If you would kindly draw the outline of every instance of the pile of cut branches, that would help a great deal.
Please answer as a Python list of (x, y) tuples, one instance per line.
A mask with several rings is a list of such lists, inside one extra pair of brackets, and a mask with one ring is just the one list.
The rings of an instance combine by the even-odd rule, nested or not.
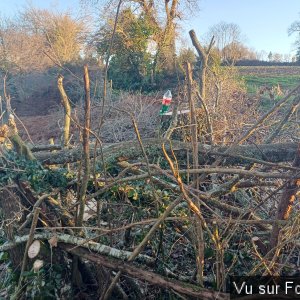
[[(295, 200), (299, 191), (300, 149), (297, 142), (273, 142), (300, 105), (299, 86), (285, 96), (251, 126), (247, 128), (229, 146), (215, 144), (213, 128), (209, 123), (209, 109), (205, 108), (208, 144), (198, 143), (197, 114), (206, 104), (202, 94), (195, 90), (190, 64), (186, 64), (187, 100), (191, 108), (187, 126), (190, 131), (190, 143), (172, 139), (172, 135), (177, 129), (177, 111), (175, 107), (167, 131), (156, 138), (142, 139), (134, 114), (123, 109), (132, 122), (133, 140), (114, 144), (103, 144), (100, 137), (101, 127), (106, 118), (104, 112), (100, 117), (99, 132), (92, 131), (90, 121), (91, 110), (90, 87), (87, 66), (84, 70), (85, 105), (83, 125), (74, 119), (63, 86), (63, 77), (58, 77), (58, 86), (65, 111), (63, 145), (37, 145), (30, 147), (24, 143), (18, 134), (13, 115), (8, 106), (8, 120), (1, 130), (4, 143), (1, 148), (0, 168), (1, 176), (0, 204), (2, 228), (1, 256), (2, 262), (2, 271), (1, 295), (17, 299), (44, 296), (55, 298), (102, 299), (157, 299), (161, 297), (172, 299), (228, 299), (227, 286), (229, 275), (268, 275), (291, 274), (299, 268), (298, 254), (299, 248), (299, 216), (295, 207)], [(280, 119), (273, 125), (261, 144), (250, 144), (251, 140), (282, 107), (286, 108)], [(74, 123), (80, 131), (82, 145), (70, 145), (70, 123)], [(19, 275), (17, 279), (7, 275), (9, 268)], [(10, 140), (9, 147), (4, 144)]]

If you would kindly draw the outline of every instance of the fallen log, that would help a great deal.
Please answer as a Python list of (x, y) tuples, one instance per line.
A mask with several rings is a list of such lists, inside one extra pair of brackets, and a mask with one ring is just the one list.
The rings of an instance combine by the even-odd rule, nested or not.
[(66, 250), (70, 253), (78, 256), (82, 258), (90, 261), (98, 265), (104, 266), (111, 269), (124, 272), (124, 273), (136, 278), (140, 280), (147, 281), (148, 283), (172, 290), (180, 294), (186, 295), (190, 297), (205, 300), (229, 300), (229, 294), (219, 292), (212, 290), (205, 289), (189, 283), (183, 282), (165, 277), (150, 271), (148, 271), (141, 267), (140, 268), (130, 263), (115, 259), (105, 257), (105, 256), (93, 253), (86, 249), (80, 247), (76, 248), (66, 244), (62, 244), (61, 247)]
[[(237, 145), (230, 148), (230, 153), (224, 153), (228, 150), (228, 146), (212, 146), (199, 144), (199, 164), (208, 163), (214, 160), (216, 156), (222, 156), (227, 157), (224, 164), (228, 165), (248, 163), (249, 161), (258, 160), (276, 163), (293, 161), (297, 150), (297, 143), (278, 143), (276, 144), (246, 145)], [(81, 160), (82, 154), (82, 148), (78, 147), (71, 149), (62, 150), (55, 152), (39, 152), (35, 153), (35, 156), (42, 164), (49, 165), (71, 163)], [(114, 160), (119, 157), (136, 158), (142, 154), (137, 140), (125, 142), (105, 145), (103, 147), (103, 155), (106, 160)], [(143, 143), (149, 155), (150, 156), (162, 154), (161, 148), (162, 143), (168, 141), (164, 140), (151, 138), (153, 139), (145, 139)], [(174, 140), (172, 143), (172, 147), (178, 157), (182, 157), (185, 158), (187, 150), (191, 150), (191, 145), (183, 142)], [(91, 144), (90, 157), (99, 156), (100, 154), (100, 149), (94, 150), (94, 146)], [(168, 142), (166, 145), (166, 150), (170, 149)]]
[(31, 147), (30, 148), (31, 152), (35, 152), (50, 151), (62, 150), (63, 147), (61, 145), (57, 144), (49, 144), (47, 145), (35, 145)]

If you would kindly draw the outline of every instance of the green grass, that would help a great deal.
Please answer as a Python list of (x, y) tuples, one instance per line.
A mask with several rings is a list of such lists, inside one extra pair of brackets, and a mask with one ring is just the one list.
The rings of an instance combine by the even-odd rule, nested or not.
[[(245, 82), (247, 89), (248, 94), (255, 94), (259, 91), (261, 87), (265, 86), (272, 87), (277, 87), (278, 85), (283, 92), (294, 88), (300, 84), (300, 75), (268, 76), (267, 77), (265, 73), (261, 76), (255, 75), (247, 75), (241, 76)], [(275, 102), (269, 98), (268, 93), (264, 93), (266, 94), (261, 95), (260, 107), (263, 111), (267, 111), (272, 108), (276, 101), (278, 101), (282, 96), (275, 95)]]
[(295, 75), (273, 76), (266, 76), (266, 74), (261, 75), (263, 76), (255, 75), (245, 75), (241, 77), (244, 79), (249, 93), (255, 93), (263, 86), (268, 86), (270, 87), (279, 85), (282, 91), (283, 90), (291, 89), (297, 86), (300, 82), (300, 75)]
[[(268, 87), (270, 88), (279, 86), (281, 91), (285, 94), (289, 90), (291, 90), (300, 84), (300, 66), (264, 66), (260, 66), (254, 67), (248, 66), (246, 67), (238, 67), (239, 76), (244, 80), (248, 93), (253, 95), (257, 94), (259, 90), (263, 87)], [(283, 95), (275, 95), (275, 99), (271, 100), (267, 92), (260, 95), (260, 108), (264, 111), (269, 110)]]
[(285, 91), (288, 89), (292, 89), (297, 86), (300, 82), (300, 66), (246, 66), (242, 67), (237, 67), (240, 77), (244, 79), (249, 93), (253, 94), (257, 92), (262, 86), (266, 86), (271, 87), (279, 85), (281, 90)]

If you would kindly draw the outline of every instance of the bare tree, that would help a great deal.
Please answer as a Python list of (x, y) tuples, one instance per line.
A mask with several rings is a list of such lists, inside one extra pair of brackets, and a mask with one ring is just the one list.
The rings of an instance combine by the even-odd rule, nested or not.
[(43, 54), (41, 50), (44, 44), (43, 37), (39, 34), (31, 34), (24, 28), (16, 20), (0, 19), (0, 64), (2, 69), (8, 71), (13, 72), (33, 70), (40, 70), (51, 65), (51, 61)]
[(297, 47), (298, 46), (299, 48), (300, 42), (300, 21), (294, 21), (290, 26), (288, 29), (288, 34), (290, 35), (295, 34), (297, 35), (297, 39), (295, 43)]
[(84, 48), (84, 44), (86, 37), (86, 33), (87, 29), (83, 20), (76, 20), (66, 13), (54, 13), (50, 11), (30, 8), (21, 13), (20, 20), (23, 24), (22, 27), (31, 35), (37, 35), (43, 37), (44, 46), (41, 50), (48, 55), (56, 62), (65, 63), (76, 60), (80, 57), (80, 53)]
[(215, 38), (215, 46), (218, 50), (221, 56), (223, 62), (232, 62), (236, 61), (238, 54), (239, 56), (239, 51), (237, 51), (243, 40), (241, 31), (238, 25), (233, 23), (220, 22), (210, 28), (208, 33), (209, 41), (213, 35)]
[(15, 19), (0, 19), (0, 64), (2, 68), (11, 71), (43, 70), (55, 63), (64, 63), (76, 60), (80, 57), (81, 52), (84, 47), (84, 43), (86, 35), (86, 29), (83, 21), (73, 19), (68, 14), (60, 13), (62, 14), (55, 13), (45, 10), (40, 10), (33, 8), (29, 8), (22, 12)]

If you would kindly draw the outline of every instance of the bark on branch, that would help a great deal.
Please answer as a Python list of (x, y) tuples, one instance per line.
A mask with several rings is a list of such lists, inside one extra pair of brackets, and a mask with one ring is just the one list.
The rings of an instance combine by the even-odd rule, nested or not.
[(177, 293), (189, 296), (189, 297), (206, 300), (211, 300), (215, 299), (224, 300), (229, 300), (229, 294), (217, 292), (212, 290), (205, 289), (191, 284), (185, 283), (172, 279), (170, 279), (154, 273), (135, 266), (130, 263), (108, 258), (98, 254), (92, 253), (85, 249), (81, 248), (71, 249), (70, 245), (63, 245), (62, 248), (73, 254), (77, 255), (94, 263), (111, 269), (121, 271), (131, 276), (148, 282), (151, 284), (176, 291)]
[(89, 143), (90, 123), (91, 119), (90, 112), (90, 84), (88, 70), (87, 66), (84, 66), (84, 78), (85, 100), (85, 120), (83, 132), (83, 141), (82, 145), (83, 149), (83, 158), (82, 156), (83, 164), (83, 176), (81, 184), (80, 191), (78, 197), (78, 202), (80, 203), (78, 216), (77, 221), (77, 226), (82, 226), (86, 198), (86, 194), (90, 172), (90, 150)]
[[(108, 246), (81, 238), (73, 236), (66, 234), (60, 234), (56, 233), (55, 236), (58, 242), (83, 247), (101, 254), (109, 256), (124, 260), (129, 258), (132, 254), (132, 252), (121, 250)], [(13, 249), (18, 245), (20, 245), (28, 241), (30, 235), (26, 235), (22, 236), (15, 236), (15, 241), (7, 242), (0, 246), (0, 251), (7, 251)], [(140, 254), (137, 256), (137, 260), (144, 263), (149, 265), (153, 265), (156, 259), (146, 255)], [(33, 240), (49, 240), (54, 234), (50, 232), (44, 232), (42, 233), (36, 234), (33, 236)]]
[[(298, 178), (295, 179), (290, 181), (285, 188), (282, 194), (282, 196), (278, 205), (277, 213), (276, 216), (276, 220), (288, 220), (291, 212), (293, 204), (296, 198), (297, 192), (299, 191), (300, 187), (300, 176), (298, 172)], [(275, 223), (271, 234), (270, 245), (271, 249), (275, 248), (277, 245), (279, 237), (280, 229), (279, 224)], [(295, 167), (299, 167), (300, 165), (300, 145), (299, 143), (298, 152), (293, 163), (294, 168)]]
[(70, 137), (70, 132), (71, 112), (71, 108), (69, 100), (67, 95), (64, 89), (63, 84), (63, 76), (59, 74), (57, 84), (58, 82), (58, 88), (60, 95), (62, 104), (63, 104), (65, 112), (64, 127), (64, 134), (63, 143), (64, 147), (67, 147), (69, 143)]

